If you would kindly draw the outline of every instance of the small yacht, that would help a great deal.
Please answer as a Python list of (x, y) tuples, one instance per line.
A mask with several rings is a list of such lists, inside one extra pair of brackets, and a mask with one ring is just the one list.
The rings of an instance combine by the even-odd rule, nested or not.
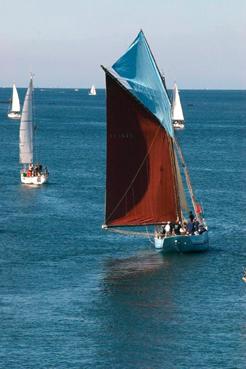
[(43, 166), (39, 163), (34, 164), (34, 136), (33, 111), (33, 105), (32, 101), (33, 97), (33, 80), (31, 76), (28, 89), (26, 93), (23, 107), (20, 126), (19, 139), (19, 152), (20, 162), (23, 166), (20, 173), (21, 183), (31, 185), (40, 185), (47, 182), (49, 174), (47, 168), (43, 171)]
[(89, 95), (94, 96), (96, 95), (96, 89), (94, 85), (93, 84), (89, 92)]
[(18, 94), (15, 83), (14, 82), (13, 87), (12, 94), (11, 105), (10, 109), (8, 113), (8, 118), (13, 119), (19, 119), (21, 118), (20, 109), (20, 103)]
[(172, 117), (173, 127), (176, 129), (183, 129), (184, 127), (184, 117), (181, 103), (178, 88), (176, 82), (174, 85), (172, 103)]

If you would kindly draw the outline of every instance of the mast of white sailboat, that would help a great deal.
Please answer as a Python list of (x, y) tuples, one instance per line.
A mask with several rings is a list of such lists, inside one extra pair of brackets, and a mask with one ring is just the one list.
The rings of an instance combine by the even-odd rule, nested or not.
[(33, 163), (33, 118), (32, 103), (33, 81), (31, 76), (28, 89), (25, 98), (22, 113), (20, 127), (19, 137), (20, 163), (23, 164), (28, 164)]

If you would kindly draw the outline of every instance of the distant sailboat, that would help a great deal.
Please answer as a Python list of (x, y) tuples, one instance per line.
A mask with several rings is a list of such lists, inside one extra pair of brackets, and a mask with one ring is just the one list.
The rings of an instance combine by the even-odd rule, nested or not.
[(96, 89), (94, 85), (93, 84), (89, 92), (89, 95), (94, 96), (96, 95)]
[[(192, 187), (187, 167), (180, 147), (175, 136), (171, 118), (171, 106), (165, 86), (158, 68), (142, 30), (124, 55), (115, 62), (111, 69), (103, 68), (106, 74), (107, 144), (106, 195), (105, 224), (101, 227), (118, 233), (139, 236), (153, 237), (155, 247), (163, 252), (169, 251), (180, 252), (205, 251), (208, 247), (208, 233), (201, 207), (197, 202)], [(148, 227), (153, 227), (152, 233), (130, 230), (129, 227)], [(183, 184), (185, 178), (187, 191), (190, 195), (190, 208), (187, 204)], [(184, 177), (181, 176), (180, 167), (184, 169)]]
[(15, 84), (13, 84), (13, 89), (12, 93), (11, 106), (10, 110), (8, 114), (8, 117), (12, 119), (19, 119), (21, 118), (20, 109), (20, 104), (17, 89)]
[(246, 270), (244, 270), (242, 279), (246, 284)]
[(180, 99), (178, 88), (176, 82), (174, 85), (172, 103), (172, 117), (173, 125), (175, 129), (183, 129), (184, 127), (184, 117), (182, 108), (181, 104)]
[(33, 142), (34, 140), (33, 110), (32, 98), (33, 96), (33, 80), (31, 76), (28, 89), (26, 93), (23, 107), (20, 126), (19, 139), (19, 153), (20, 163), (24, 165), (21, 171), (21, 183), (26, 184), (39, 185), (45, 183), (48, 179), (48, 174), (47, 167), (44, 172), (41, 164), (34, 164), (33, 161), (34, 156), (33, 152), (34, 146)]

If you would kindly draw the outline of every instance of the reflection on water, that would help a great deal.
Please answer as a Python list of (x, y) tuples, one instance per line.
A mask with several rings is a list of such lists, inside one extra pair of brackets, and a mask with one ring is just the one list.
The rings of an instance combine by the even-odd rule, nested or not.
[(149, 251), (147, 252), (142, 252), (134, 256), (128, 258), (118, 259), (113, 259), (109, 260), (106, 264), (106, 280), (122, 279), (136, 276), (147, 273), (150, 273), (160, 269), (167, 261), (164, 262), (162, 255), (155, 252)]
[[(170, 275), (170, 264), (168, 258), (164, 258), (162, 254), (154, 251), (147, 252), (142, 252), (130, 257), (121, 259), (114, 259), (107, 262), (105, 266), (104, 291), (106, 296), (110, 296), (111, 312), (111, 317), (114, 321), (114, 316), (113, 312), (116, 308), (116, 320), (119, 313), (118, 308), (122, 309), (133, 309), (137, 315), (139, 313), (146, 317), (146, 308), (147, 310), (147, 316), (151, 311), (148, 309), (157, 308), (163, 310), (163, 308), (169, 311), (171, 302), (170, 297)], [(168, 316), (169, 312), (165, 315)]]

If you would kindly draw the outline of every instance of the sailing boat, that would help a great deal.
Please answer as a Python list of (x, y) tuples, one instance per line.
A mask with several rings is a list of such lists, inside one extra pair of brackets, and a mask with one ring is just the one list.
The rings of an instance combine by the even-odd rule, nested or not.
[(173, 125), (175, 129), (183, 129), (184, 127), (184, 119), (183, 112), (181, 104), (180, 99), (178, 88), (176, 83), (175, 82), (173, 90), (172, 103), (172, 117)]
[(244, 270), (242, 279), (246, 284), (246, 270)]
[(33, 80), (31, 76), (28, 89), (26, 93), (23, 107), (20, 125), (19, 140), (19, 153), (20, 163), (23, 164), (23, 168), (21, 170), (21, 181), (23, 184), (34, 185), (39, 185), (45, 183), (48, 179), (48, 172), (47, 168), (43, 171), (42, 165), (38, 163), (33, 165), (34, 134), (33, 115), (33, 106), (32, 102), (33, 98)]
[[(193, 192), (187, 167), (180, 147), (175, 137), (171, 117), (171, 106), (165, 86), (158, 68), (143, 32), (141, 31), (124, 55), (114, 63), (110, 70), (102, 66), (106, 74), (107, 142), (106, 187), (106, 202), (105, 223), (101, 227), (115, 232), (146, 236), (153, 236), (155, 247), (163, 251), (178, 251), (182, 252), (201, 251), (208, 249), (208, 234), (201, 207), (198, 203)], [(190, 223), (187, 219), (190, 215), (187, 203), (180, 168), (180, 163), (182, 165), (193, 208), (195, 214), (196, 230), (191, 230)], [(148, 227), (154, 227), (151, 233), (140, 232), (128, 227)], [(163, 229), (169, 227), (169, 232)], [(170, 232), (173, 225), (174, 231)]]
[(94, 85), (93, 84), (89, 92), (89, 95), (94, 96), (96, 95), (96, 89)]
[(10, 110), (8, 114), (8, 117), (12, 119), (19, 119), (21, 118), (20, 109), (20, 104), (17, 89), (15, 84), (13, 84), (13, 89), (12, 93), (11, 106)]

